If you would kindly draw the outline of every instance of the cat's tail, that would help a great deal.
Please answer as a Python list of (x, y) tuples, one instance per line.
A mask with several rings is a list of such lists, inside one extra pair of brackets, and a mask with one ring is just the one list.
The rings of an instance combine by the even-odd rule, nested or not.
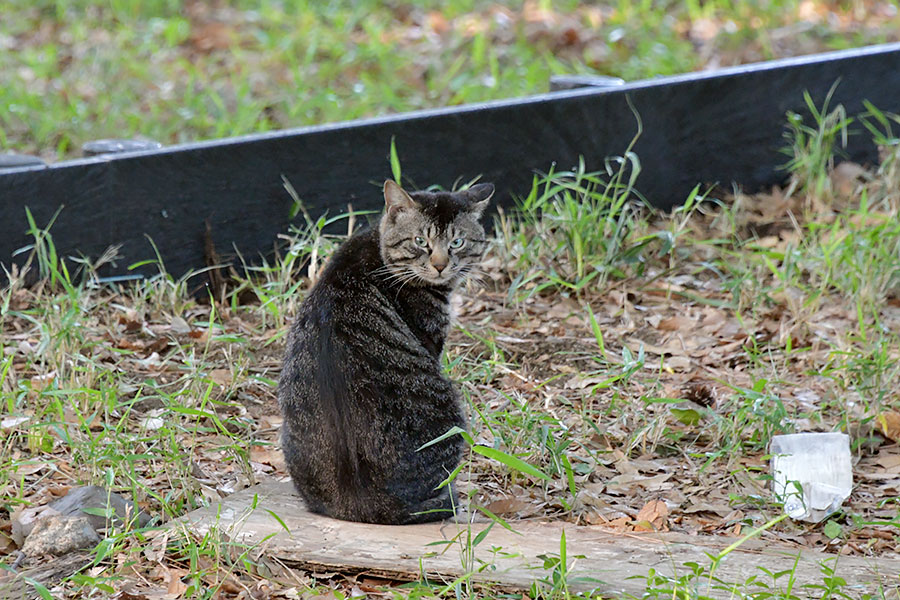
[(324, 433), (331, 440), (334, 451), (334, 465), (339, 489), (348, 490), (359, 490), (364, 488), (370, 480), (370, 475), (361, 454), (357, 437), (358, 425), (353, 418), (349, 389), (344, 368), (347, 364), (339, 342), (335, 338), (335, 333), (330, 315), (322, 315), (318, 324), (318, 348), (316, 380), (320, 404), (327, 429)]

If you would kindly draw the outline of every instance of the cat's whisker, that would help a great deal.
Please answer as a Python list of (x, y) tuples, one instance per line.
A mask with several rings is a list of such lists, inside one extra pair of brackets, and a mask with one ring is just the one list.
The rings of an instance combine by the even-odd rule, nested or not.
[(465, 275), (467, 277), (482, 277), (488, 275), (487, 271), (476, 266), (472, 266), (466, 270)]
[(408, 267), (399, 265), (390, 264), (375, 270), (373, 273), (383, 277), (384, 280), (392, 284), (399, 282), (405, 282), (412, 276)]
[(397, 291), (398, 297), (400, 293), (407, 284), (413, 281), (420, 279), (420, 277), (414, 273), (410, 272), (409, 276), (403, 280), (400, 286)]
[(420, 277), (415, 272), (408, 268), (403, 268), (391, 273), (387, 280), (389, 282), (393, 285), (400, 283), (400, 290), (404, 285)]
[(464, 283), (468, 292), (472, 292), (485, 287), (487, 283), (487, 273), (475, 273), (467, 276)]
[(405, 270), (393, 264), (388, 264), (377, 268), (371, 272), (373, 275), (378, 276), (387, 275), (392, 276)]
[(467, 264), (460, 268), (460, 274), (461, 278), (465, 278), (480, 277), (486, 275), (487, 273), (477, 265), (473, 264)]
[(411, 267), (406, 267), (393, 274), (388, 280), (392, 285), (401, 284), (397, 291), (398, 296), (406, 284), (421, 278)]

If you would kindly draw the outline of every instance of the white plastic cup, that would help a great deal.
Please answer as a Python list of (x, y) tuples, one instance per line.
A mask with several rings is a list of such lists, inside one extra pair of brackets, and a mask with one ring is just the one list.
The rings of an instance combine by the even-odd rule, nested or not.
[(784, 510), (792, 519), (810, 522), (820, 522), (838, 510), (844, 501), (849, 497), (852, 490), (852, 467), (848, 435), (840, 433), (801, 433), (796, 434), (773, 436), (770, 445), (771, 464), (774, 480), (773, 486), (775, 495), (783, 504)]

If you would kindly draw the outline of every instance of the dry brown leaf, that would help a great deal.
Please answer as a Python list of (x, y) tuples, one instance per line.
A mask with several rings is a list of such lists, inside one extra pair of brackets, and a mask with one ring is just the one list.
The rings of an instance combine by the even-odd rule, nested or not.
[(217, 50), (226, 50), (230, 48), (233, 42), (234, 32), (232, 28), (224, 23), (216, 22), (212, 22), (201, 25), (193, 30), (190, 36), (190, 43), (197, 51), (204, 52), (209, 52)]
[(485, 507), (491, 512), (498, 515), (504, 515), (517, 513), (530, 507), (531, 503), (515, 498), (503, 498), (490, 503)]
[(900, 454), (893, 454), (882, 452), (876, 457), (875, 462), (886, 470), (891, 471), (896, 471), (900, 472)]
[(219, 584), (218, 596), (223, 597), (227, 595), (237, 595), (244, 589), (232, 578), (227, 578)]
[(691, 498), (689, 506), (681, 510), (682, 513), (688, 513), (686, 514), (705, 512), (710, 512), (722, 517), (727, 515), (732, 512), (732, 508), (727, 503), (716, 503), (699, 500)]
[(0, 422), (0, 430), (10, 430), (18, 428), (18, 426), (26, 423), (32, 418), (29, 416), (10, 416), (3, 418)]
[(888, 438), (893, 441), (896, 442), (900, 441), (900, 412), (892, 411), (887, 411), (878, 415), (877, 421), (882, 433)]
[(428, 14), (427, 21), (429, 28), (437, 34), (446, 34), (450, 29), (450, 25), (446, 17), (440, 11), (433, 11)]
[[(160, 563), (164, 558), (171, 530), (158, 530), (149, 532), (147, 535), (149, 542), (144, 545), (143, 554), (146, 559), (152, 563)], [(157, 575), (161, 578), (162, 574), (157, 571)]]
[(634, 526), (637, 531), (668, 531), (667, 518), (669, 513), (668, 508), (663, 500), (652, 500), (645, 504), (636, 517)]
[(17, 549), (18, 547), (12, 536), (4, 531), (2, 530), (10, 529), (9, 522), (5, 521), (0, 529), (0, 555), (6, 555), (11, 553)]
[(185, 319), (179, 316), (176, 316), (172, 318), (170, 326), (171, 331), (177, 334), (184, 334), (192, 332), (192, 328)]
[(552, 304), (546, 315), (547, 317), (555, 319), (565, 319), (574, 313), (579, 314), (582, 312), (582, 308), (573, 300), (564, 298), (559, 301)]
[(264, 415), (259, 418), (260, 427), (263, 429), (277, 429), (281, 427), (283, 423), (284, 419), (281, 415)]
[(624, 531), (628, 529), (631, 524), (631, 520), (630, 517), (625, 516), (610, 520), (604, 520), (595, 524), (604, 526), (603, 527), (617, 530)]
[(118, 322), (120, 326), (120, 330), (129, 333), (140, 331), (143, 327), (143, 321), (133, 320), (123, 315), (119, 317)]
[(686, 356), (673, 356), (665, 361), (665, 366), (673, 370), (681, 370), (688, 371), (692, 365), (691, 359)]
[(57, 374), (55, 370), (48, 373), (34, 376), (30, 379), (32, 390), (37, 391), (41, 391), (43, 390), (52, 384)]
[(696, 325), (696, 321), (686, 317), (677, 315), (672, 317), (667, 318), (660, 321), (657, 328), (664, 331), (691, 331)]
[(116, 348), (126, 350), (138, 351), (144, 349), (144, 344), (139, 340), (132, 340), (123, 337), (117, 340), (114, 344)]
[(161, 337), (147, 344), (144, 350), (147, 354), (151, 354), (155, 352), (162, 354), (169, 348), (170, 344), (169, 339)]
[(855, 193), (863, 181), (870, 177), (867, 171), (859, 164), (849, 161), (843, 161), (836, 166), (829, 174), (835, 193), (840, 196), (849, 197)]
[(673, 484), (666, 482), (672, 476), (669, 472), (650, 477), (643, 476), (635, 472), (636, 473), (628, 473), (617, 476), (607, 482), (606, 488), (610, 493), (627, 494), (631, 494), (636, 486), (650, 492), (656, 492), (665, 489), (670, 488)]
[(268, 465), (279, 471), (286, 472), (286, 465), (283, 453), (272, 448), (255, 445), (251, 446), (250, 455), (251, 463), (257, 463), (261, 465)]
[(231, 385), (233, 379), (232, 374), (230, 369), (214, 369), (209, 372), (210, 379), (215, 383), (223, 387)]
[(63, 411), (65, 422), (70, 424), (82, 426), (87, 425), (91, 431), (99, 431), (105, 428), (105, 424), (100, 414), (96, 412), (88, 416), (78, 413), (74, 410), (67, 407)]
[(588, 377), (583, 377), (580, 375), (575, 375), (564, 382), (564, 389), (583, 389), (602, 383), (609, 381), (610, 377), (608, 376), (594, 377), (596, 376)]
[(181, 598), (188, 587), (181, 579), (189, 573), (184, 570), (166, 567), (161, 565), (162, 573), (161, 573), (163, 581), (167, 584), (167, 598)]

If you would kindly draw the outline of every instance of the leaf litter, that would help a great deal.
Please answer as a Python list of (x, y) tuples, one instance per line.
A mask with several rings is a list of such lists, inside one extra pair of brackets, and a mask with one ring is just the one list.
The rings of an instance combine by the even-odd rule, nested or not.
[[(551, 476), (548, 482), (514, 471), (474, 451), (458, 480), (460, 492), (512, 524), (521, 519), (564, 521), (618, 532), (663, 531), (737, 538), (780, 513), (767, 487), (767, 442), (771, 435), (788, 432), (846, 430), (854, 438), (854, 493), (829, 528), (784, 522), (762, 534), (765, 539), (842, 554), (875, 555), (899, 552), (897, 498), (900, 493), (900, 448), (897, 443), (898, 398), (894, 389), (900, 316), (897, 288), (887, 288), (885, 301), (872, 304), (875, 316), (860, 316), (857, 304), (834, 280), (819, 288), (813, 301), (799, 286), (817, 287), (816, 275), (784, 283), (766, 261), (797, 249), (798, 200), (777, 191), (733, 198), (731, 217), (744, 259), (747, 276), (737, 288), (723, 285), (720, 246), (688, 243), (674, 267), (650, 256), (642, 272), (611, 280), (605, 288), (574, 294), (549, 291), (509, 294), (510, 274), (521, 268), (498, 248), (488, 259), (488, 284), (464, 291), (457, 303), (459, 323), (448, 343), (447, 364), (472, 407), (472, 435), (477, 443), (518, 456)], [(9, 410), (0, 424), (4, 444), (0, 552), (12, 557), (11, 513), (43, 504), (75, 484), (108, 481), (162, 523), (255, 483), (288, 477), (278, 445), (279, 416), (275, 393), (288, 318), (273, 318), (266, 304), (207, 304), (140, 289), (83, 289), (74, 300), (43, 286), (11, 285), (6, 291), (16, 309), (4, 314), (0, 382)], [(240, 568), (240, 554), (224, 557), (196, 551), (210, 542), (187, 530), (179, 540), (152, 530), (120, 545), (96, 567), (96, 577), (121, 576), (120, 593), (175, 598), (198, 585), (217, 586), (219, 596), (288, 597), (297, 584), (316, 585), (308, 576), (283, 567)], [(809, 218), (852, 230), (850, 215), (860, 197), (855, 187), (826, 214)], [(688, 223), (697, 240), (707, 240), (726, 219), (720, 210), (697, 211)], [(649, 215), (647, 229), (669, 227), (666, 216)], [(364, 585), (333, 583), (350, 591), (366, 592)]]

